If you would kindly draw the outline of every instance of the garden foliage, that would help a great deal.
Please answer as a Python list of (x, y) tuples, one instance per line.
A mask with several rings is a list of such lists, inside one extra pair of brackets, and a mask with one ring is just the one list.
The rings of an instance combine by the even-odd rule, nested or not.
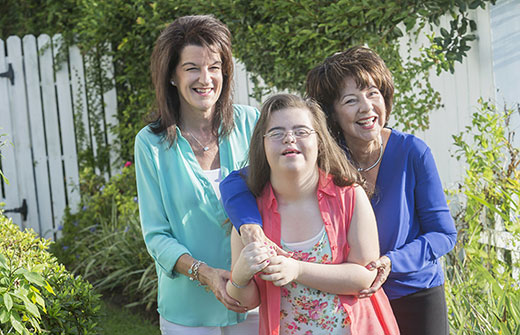
[(59, 264), (54, 256), (47, 251), (50, 241), (37, 237), (33, 231), (27, 231), (23, 232), (6, 217), (0, 213), (0, 334), (82, 334), (96, 334), (98, 313), (100, 308), (99, 296), (95, 294), (91, 285), (80, 277), (76, 277), (67, 271), (63, 265)]
[(513, 275), (513, 269), (520, 267), (512, 258), (511, 254), (484, 242), (489, 242), (491, 234), (496, 230), (510, 234), (514, 237), (510, 243), (514, 250), (519, 250), (520, 242), (520, 150), (513, 145), (514, 132), (509, 122), (512, 114), (520, 112), (512, 109), (500, 111), (489, 102), (480, 101), (480, 110), (473, 114), (472, 124), (466, 127), (466, 131), (454, 137), (457, 158), (467, 164), (464, 182), (454, 193), (465, 199), (455, 218), (459, 235), (455, 250), (447, 256), (447, 277), (446, 286), (451, 328), (454, 334), (520, 334), (520, 285)]
[(147, 252), (142, 236), (138, 211), (138, 200), (136, 196), (135, 171), (131, 163), (127, 161), (120, 174), (114, 175), (107, 183), (102, 177), (95, 175), (91, 169), (82, 170), (80, 187), (82, 196), (80, 207), (76, 209), (68, 209), (64, 217), (64, 222), (62, 228), (62, 238), (57, 241), (52, 250), (68, 268), (88, 279), (99, 291), (109, 294), (114, 291), (124, 295), (124, 300), (130, 305), (145, 305), (148, 309), (155, 304), (157, 292), (157, 283), (154, 262)]
[[(405, 0), (335, 0), (279, 0), (211, 0), (155, 0), (108, 1), (102, 0), (28, 1), (6, 0), (0, 7), (0, 12), (10, 14), (0, 17), (0, 39), (13, 34), (62, 33), (66, 42), (79, 44), (82, 52), (97, 60), (104, 53), (113, 56), (115, 68), (115, 79), (118, 96), (119, 124), (113, 127), (120, 144), (120, 155), (123, 160), (133, 160), (133, 137), (143, 125), (139, 120), (153, 108), (153, 95), (150, 78), (149, 61), (154, 42), (161, 30), (178, 16), (192, 14), (213, 14), (228, 25), (234, 37), (234, 55), (246, 65), (257, 84), (257, 98), (273, 89), (303, 92), (306, 73), (327, 56), (353, 45), (367, 44), (383, 56), (394, 75), (397, 88), (393, 122), (403, 130), (428, 127), (428, 112), (440, 106), (440, 97), (427, 82), (430, 70), (453, 71), (454, 61), (462, 61), (475, 38), (476, 23), (469, 17), (472, 10), (494, 4), (496, 0), (433, 0), (427, 1)], [(413, 37), (429, 33), (430, 41), (417, 57), (402, 57), (399, 51), (399, 40), (406, 33)], [(448, 16), (449, 25), (433, 33), (444, 14)], [(93, 162), (102, 170), (107, 165), (102, 162)], [(107, 82), (101, 89), (109, 89), (111, 83)], [(91, 81), (104, 80), (102, 74)], [(90, 119), (97, 120), (98, 116), (92, 115)], [(98, 143), (98, 148), (103, 148), (103, 143)]]

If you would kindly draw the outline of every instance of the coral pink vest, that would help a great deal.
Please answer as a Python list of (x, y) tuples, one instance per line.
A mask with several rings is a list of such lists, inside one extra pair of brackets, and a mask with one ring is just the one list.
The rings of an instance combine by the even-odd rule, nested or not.
[[(345, 262), (350, 249), (347, 240), (347, 235), (355, 203), (355, 192), (353, 187), (339, 187), (334, 184), (330, 175), (326, 176), (320, 170), (320, 179), (317, 194), (321, 214), (329, 240), (332, 254), (332, 263), (336, 264)], [(399, 334), (399, 329), (388, 300), (383, 290), (381, 289), (369, 298), (359, 299), (354, 296), (340, 295), (340, 300), (351, 320), (351, 335), (394, 335)], [(279, 335), (281, 290), (270, 282), (262, 280), (257, 274), (255, 281), (259, 289), (261, 301), (260, 310), (260, 335)], [(281, 240), (280, 216), (277, 210), (277, 204), (272, 187), (268, 184), (257, 201), (262, 218), (264, 232), (266, 236), (279, 245)]]

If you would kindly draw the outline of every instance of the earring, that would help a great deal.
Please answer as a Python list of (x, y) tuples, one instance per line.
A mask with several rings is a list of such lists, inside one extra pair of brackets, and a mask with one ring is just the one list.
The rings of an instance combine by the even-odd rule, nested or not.
[(170, 82), (172, 86), (175, 86), (175, 83), (172, 79)]

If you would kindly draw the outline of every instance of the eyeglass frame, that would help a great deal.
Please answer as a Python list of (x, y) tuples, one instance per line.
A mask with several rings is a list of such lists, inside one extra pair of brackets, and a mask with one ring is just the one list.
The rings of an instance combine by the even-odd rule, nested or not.
[[(315, 130), (307, 127), (297, 127), (299, 128), (295, 129), (284, 131), (278, 129), (272, 130), (263, 135), (263, 137), (268, 139), (272, 141), (279, 141), (283, 140), (290, 134), (294, 139), (298, 140), (306, 138), (313, 134), (319, 133)], [(298, 134), (294, 133), (299, 131), (304, 131), (306, 132), (302, 135), (296, 135)], [(278, 133), (283, 136), (279, 138), (275, 138), (275, 136), (278, 137)]]

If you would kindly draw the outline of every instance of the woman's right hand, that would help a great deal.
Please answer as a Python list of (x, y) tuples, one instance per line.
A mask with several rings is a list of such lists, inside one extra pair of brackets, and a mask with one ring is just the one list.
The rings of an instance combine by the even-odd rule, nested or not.
[(248, 244), (242, 249), (239, 257), (233, 268), (233, 281), (240, 286), (247, 284), (255, 274), (261, 271), (269, 265), (269, 258), (276, 255), (273, 247), (264, 242), (253, 242)]
[(248, 309), (240, 304), (237, 300), (233, 299), (227, 292), (226, 287), (227, 282), (231, 277), (231, 272), (221, 269), (211, 267), (204, 264), (199, 270), (199, 277), (201, 284), (207, 286), (207, 289), (211, 290), (217, 299), (228, 309), (235, 312), (240, 313), (245, 313)]

